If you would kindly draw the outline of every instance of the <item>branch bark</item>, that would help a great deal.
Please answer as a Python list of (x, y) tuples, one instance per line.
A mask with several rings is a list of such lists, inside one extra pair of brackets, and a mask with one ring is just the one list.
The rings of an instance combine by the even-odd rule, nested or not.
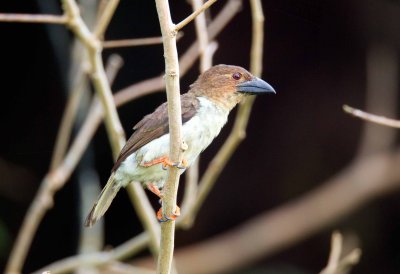
[(205, 3), (191, 14), (175, 26), (174, 30), (177, 32), (183, 28), (185, 26), (196, 18), (199, 14), (203, 12), (207, 9), (218, 0), (209, 0)]
[[(180, 89), (179, 84), (179, 68), (178, 55), (176, 43), (176, 33), (174, 24), (172, 22), (168, 1), (164, 0), (156, 0), (156, 4), (163, 40), (165, 64), (165, 73), (166, 89), (168, 105), (169, 130), (170, 138), (170, 148), (169, 157), (170, 161), (180, 163), (182, 160), (182, 140), (181, 129), (182, 125), (181, 114)], [(175, 231), (175, 220), (167, 220), (161, 223), (161, 232), (160, 251), (158, 259), (157, 273), (166, 274), (171, 272), (173, 256)], [(180, 173), (178, 169), (171, 166), (168, 170), (168, 178), (163, 188), (162, 209), (163, 216), (171, 216), (175, 213), (177, 193), (179, 182)]]
[(360, 110), (347, 105), (343, 105), (343, 110), (347, 113), (364, 120), (381, 125), (396, 128), (400, 128), (400, 120), (397, 120), (378, 115), (377, 115)]
[(67, 16), (63, 15), (52, 15), (30, 14), (14, 14), (10, 13), (4, 14), (5, 13), (0, 13), (0, 22), (6, 22), (27, 23), (40, 23), (61, 24), (66, 24), (68, 20)]
[[(98, 96), (99, 97), (105, 112), (105, 123), (113, 153), (114, 159), (116, 159), (123, 146), (125, 143), (125, 135), (115, 107), (110, 87), (108, 83), (102, 60), (101, 52), (102, 50), (100, 42), (96, 35), (91, 33), (86, 25), (80, 16), (79, 8), (74, 0), (63, 0), (63, 6), (66, 14), (69, 19), (67, 24), (69, 27), (85, 46), (88, 52), (88, 57), (91, 68), (90, 76)], [(116, 8), (110, 4), (104, 12), (107, 15), (103, 17), (105, 23), (100, 22), (101, 27), (97, 28), (97, 35), (101, 35), (108, 24), (111, 14)], [(116, 0), (109, 3), (119, 3)]]
[(361, 249), (357, 248), (353, 249), (350, 253), (343, 257), (343, 235), (339, 232), (336, 231), (332, 233), (331, 245), (331, 249), (327, 266), (319, 274), (339, 274), (346, 273), (353, 266), (359, 262), (361, 255)]

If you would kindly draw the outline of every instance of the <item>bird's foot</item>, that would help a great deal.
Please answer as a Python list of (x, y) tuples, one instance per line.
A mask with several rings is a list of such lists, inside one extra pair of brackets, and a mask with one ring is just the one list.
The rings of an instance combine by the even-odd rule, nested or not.
[(181, 163), (175, 163), (169, 160), (168, 156), (162, 156), (164, 157), (157, 158), (151, 161), (143, 163), (144, 168), (145, 167), (149, 167), (161, 163), (164, 170), (167, 169), (168, 165), (170, 167), (175, 167), (181, 169), (186, 169), (188, 165), (186, 160), (184, 158)]
[(173, 214), (174, 215), (168, 216), (164, 215), (162, 211), (162, 209), (161, 207), (157, 213), (157, 218), (159, 221), (160, 222), (165, 222), (173, 220), (175, 221), (178, 216), (180, 216), (180, 209), (177, 205), (175, 211)]
[(188, 165), (186, 160), (184, 158), (181, 163), (174, 162), (176, 163), (171, 162), (167, 163), (168, 164), (163, 163), (162, 167), (165, 171), (166, 170), (168, 166), (175, 167), (179, 169), (186, 169)]

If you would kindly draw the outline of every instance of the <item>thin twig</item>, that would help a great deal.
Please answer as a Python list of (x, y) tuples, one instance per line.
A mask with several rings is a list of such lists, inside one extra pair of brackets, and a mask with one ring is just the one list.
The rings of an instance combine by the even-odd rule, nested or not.
[(124, 63), (123, 59), (120, 55), (116, 54), (111, 54), (106, 65), (105, 72), (108, 80), (111, 86), (114, 81), (119, 71), (123, 65)]
[[(202, 73), (212, 66), (212, 58), (215, 51), (215, 41), (212, 46), (209, 50), (208, 43), (209, 40), (208, 35), (205, 14), (201, 12), (195, 19), (196, 34), (199, 42), (200, 60), (200, 72)], [(182, 203), (182, 212), (184, 212), (189, 208), (193, 206), (196, 199), (198, 187), (200, 155), (186, 173), (186, 181), (185, 190)], [(202, 6), (203, 2), (202, 0), (192, 0), (192, 9), (195, 11), (199, 9)], [(194, 218), (188, 217), (182, 225), (182, 227), (189, 227), (193, 225)]]
[(5, 13), (0, 13), (0, 22), (8, 22), (13, 23), (11, 22), (20, 23), (40, 23), (61, 24), (66, 24), (68, 20), (68, 18), (64, 15), (51, 15), (29, 14), (14, 14), (10, 13), (4, 14)]
[(129, 264), (118, 262), (112, 262), (108, 264), (99, 272), (102, 274), (133, 274), (131, 273), (138, 274), (155, 274), (155, 272), (156, 271), (143, 268), (133, 266)]
[[(172, 20), (170, 12), (169, 3), (163, 0), (156, 0), (156, 5), (163, 41), (165, 64), (165, 73), (166, 89), (168, 105), (168, 113), (170, 142), (169, 147), (169, 161), (181, 163), (182, 159), (182, 128), (181, 109), (179, 79), (179, 65), (176, 41), (176, 32), (174, 32)], [(169, 220), (161, 223), (161, 231), (160, 252), (158, 258), (157, 273), (163, 274), (167, 274), (171, 272), (172, 266), (174, 245), (175, 229), (175, 220)], [(180, 172), (177, 168), (173, 167), (168, 169), (168, 178), (163, 188), (162, 209), (163, 216), (172, 216), (175, 212), (178, 186), (179, 182)]]
[(263, 58), (263, 54), (264, 42), (263, 44), (264, 36), (264, 17), (262, 4), (261, 0), (250, 0), (251, 11), (252, 17), (252, 40), (250, 56), (250, 70), (252, 74), (258, 77), (261, 77), (262, 73)]
[(208, 0), (206, 3), (197, 10), (191, 14), (175, 26), (175, 31), (177, 32), (183, 28), (186, 25), (196, 18), (199, 14), (203, 12), (207, 9), (218, 0)]
[(45, 271), (48, 271), (54, 274), (66, 273), (71, 272), (83, 265), (98, 266), (102, 266), (106, 264), (117, 260), (121, 260), (128, 257), (132, 254), (136, 254), (141, 250), (145, 248), (148, 243), (149, 239), (148, 235), (145, 233), (141, 233), (134, 238), (117, 247), (111, 251), (106, 251), (69, 257), (52, 263), (32, 273), (33, 274), (41, 274)]
[[(207, 64), (205, 63), (210, 63), (205, 57), (209, 41), (207, 30), (206, 18), (204, 13), (200, 13), (195, 19), (195, 25), (197, 38), (199, 42), (200, 60), (200, 69), (201, 73), (202, 73), (209, 68)], [(192, 7), (194, 11), (199, 10), (202, 6), (204, 1), (200, 0), (192, 0)]]
[(385, 126), (396, 128), (400, 128), (400, 120), (397, 120), (373, 114), (351, 107), (347, 105), (343, 105), (343, 110), (348, 113), (354, 116), (370, 122)]
[[(137, 182), (133, 182), (129, 185), (132, 185), (132, 191), (128, 190), (128, 194), (131, 196), (131, 200), (138, 216), (141, 221), (144, 228), (148, 233), (150, 237), (150, 249), (156, 259), (159, 253), (160, 239), (160, 227), (154, 213), (153, 207), (151, 205), (144, 192), (141, 184)], [(141, 195), (143, 197), (138, 198), (137, 195)]]
[[(194, 163), (193, 162), (191, 166), (185, 173), (185, 189), (183, 197), (181, 206), (182, 210), (182, 216), (186, 216), (186, 210), (192, 208), (196, 199), (198, 191), (199, 168), (200, 157), (198, 157)], [(182, 228), (188, 228), (192, 226), (193, 222), (193, 218), (187, 217), (181, 223)]]
[[(142, 46), (153, 45), (162, 44), (162, 37), (160, 36), (158, 37), (138, 38), (130, 39), (112, 40), (104, 41), (102, 45), (104, 49), (114, 48), (119, 47), (129, 47)], [(176, 38), (178, 42), (180, 38), (183, 37), (183, 33), (181, 32), (179, 33), (178, 33)]]
[(63, 0), (63, 6), (69, 19), (68, 24), (70, 28), (86, 47), (88, 52), (89, 63), (91, 64), (91, 71), (90, 76), (96, 91), (102, 103), (105, 113), (105, 121), (106, 127), (112, 148), (114, 159), (117, 157), (125, 142), (125, 135), (116, 110), (110, 88), (107, 80), (102, 61), (101, 52), (101, 45), (99, 41), (89, 30), (80, 16), (78, 6), (74, 0)]
[(361, 258), (362, 252), (363, 251), (359, 248), (357, 248), (353, 250), (341, 260), (340, 261), (338, 265), (338, 273), (347, 273), (354, 265), (358, 264)]
[[(398, 76), (400, 66), (396, 60), (398, 56), (397, 49), (393, 46), (373, 43), (369, 43), (365, 57), (366, 59), (366, 91), (365, 110), (370, 113), (379, 113), (388, 117), (394, 117), (397, 113), (398, 107), (398, 85), (399, 81)], [(358, 143), (357, 157), (363, 157), (370, 154), (391, 149), (395, 143), (397, 138), (397, 134), (396, 130), (390, 127), (379, 127), (372, 123), (363, 123), (361, 137), (359, 144)]]
[[(105, 237), (104, 221), (99, 223), (95, 228), (91, 230), (85, 229), (84, 222), (87, 212), (91, 209), (90, 201), (96, 198), (101, 189), (100, 179), (96, 171), (90, 158), (90, 150), (87, 156), (82, 159), (81, 163), (76, 172), (79, 191), (79, 227), (79, 240), (77, 250), (77, 254), (86, 254), (101, 251), (104, 245)], [(79, 106), (79, 110), (75, 124), (75, 129), (78, 130), (87, 114), (87, 111), (91, 104), (91, 97), (88, 73), (90, 66), (87, 62), (86, 57), (86, 52), (83, 44), (75, 37), (72, 48), (71, 64), (69, 70), (69, 79), (79, 80), (79, 78), (83, 78), (82, 83), (83, 94)], [(90, 0), (80, 0), (80, 6), (83, 11), (82, 17), (88, 27), (92, 29), (95, 22), (95, 17), (98, 3)], [(81, 274), (90, 273), (95, 273), (95, 267), (82, 265), (75, 272)], [(107, 62), (107, 68), (110, 69), (110, 62)], [(109, 61), (113, 59), (110, 56)], [(112, 82), (113, 78), (108, 80)]]
[(52, 170), (59, 166), (61, 162), (65, 155), (67, 149), (74, 123), (84, 90), (85, 80), (85, 75), (80, 74), (73, 85), (73, 89), (70, 94), (68, 98), (67, 104), (64, 111), (59, 129), (57, 134), (56, 141), (53, 152), (52, 159), (50, 165), (50, 170)]
[(340, 258), (342, 251), (343, 242), (343, 238), (340, 232), (336, 231), (332, 233), (331, 244), (331, 249), (328, 261), (328, 263), (325, 269), (321, 271), (321, 273), (328, 274), (334, 274), (337, 268)]
[(142, 38), (130, 39), (112, 40), (104, 41), (103, 43), (103, 47), (104, 49), (120, 47), (128, 47), (141, 46), (152, 45), (161, 44), (162, 42), (162, 37), (150, 37), (148, 38)]
[(327, 266), (319, 274), (339, 274), (346, 270), (350, 268), (359, 262), (361, 255), (361, 250), (358, 248), (356, 248), (349, 253), (349, 254), (342, 258), (343, 237), (340, 232), (336, 231), (332, 233), (331, 245), (331, 249), (329, 257)]
[(96, 23), (96, 25), (93, 32), (94, 36), (100, 39), (102, 39), (107, 28), (112, 18), (119, 3), (119, 0), (109, 0), (105, 5), (104, 9), (102, 11), (99, 19)]
[[(87, 159), (82, 163), (84, 167), (78, 167), (78, 178), (77, 176), (80, 198), (79, 217), (80, 237), (78, 249), (78, 254), (86, 254), (96, 252), (102, 250), (104, 243), (104, 221), (101, 222), (96, 226), (89, 230), (84, 225), (84, 221), (92, 206), (92, 201), (97, 197), (101, 190), (100, 178), (94, 169), (92, 165), (86, 163)], [(115, 78), (123, 63), (122, 58), (116, 54), (111, 54), (108, 59), (105, 70), (111, 86)], [(97, 3), (89, 0), (81, 1), (81, 4), (86, 4), (88, 8), (84, 14), (84, 18), (92, 18), (93, 14), (96, 10)], [(88, 79), (86, 79), (86, 90), (85, 90), (83, 103), (81, 109), (85, 114), (90, 105), (88, 98), (90, 95), (87, 83)], [(82, 274), (89, 272), (89, 273), (93, 273), (94, 267), (82, 265), (76, 272)], [(80, 127), (83, 117), (78, 117), (76, 125)], [(75, 50), (79, 50), (81, 47), (75, 47)]]

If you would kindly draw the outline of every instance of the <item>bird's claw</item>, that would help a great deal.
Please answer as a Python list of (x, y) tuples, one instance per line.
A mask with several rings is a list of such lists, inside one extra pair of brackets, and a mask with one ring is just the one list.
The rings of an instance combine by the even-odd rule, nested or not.
[(180, 217), (180, 209), (177, 205), (175, 211), (172, 216), (167, 216), (162, 212), (162, 208), (161, 207), (157, 213), (157, 218), (160, 223), (169, 221), (173, 220), (174, 221), (176, 220), (179, 215)]
[(162, 164), (162, 169), (166, 171), (168, 166), (175, 167), (179, 169), (186, 169), (187, 167), (187, 162), (184, 158), (181, 163), (177, 162), (173, 163), (174, 162), (164, 161)]

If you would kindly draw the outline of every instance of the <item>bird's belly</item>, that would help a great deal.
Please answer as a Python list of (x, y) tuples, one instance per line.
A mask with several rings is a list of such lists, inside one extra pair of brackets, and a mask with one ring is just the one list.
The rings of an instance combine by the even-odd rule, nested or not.
[(147, 167), (142, 165), (141, 161), (138, 161), (138, 158), (142, 158), (142, 156), (138, 154), (139, 150), (128, 157), (120, 166), (117, 171), (117, 175), (121, 182), (123, 182), (123, 186), (125, 186), (132, 181), (144, 183), (153, 183), (161, 188), (164, 182), (167, 178), (167, 171), (163, 169), (161, 164), (157, 164)]

